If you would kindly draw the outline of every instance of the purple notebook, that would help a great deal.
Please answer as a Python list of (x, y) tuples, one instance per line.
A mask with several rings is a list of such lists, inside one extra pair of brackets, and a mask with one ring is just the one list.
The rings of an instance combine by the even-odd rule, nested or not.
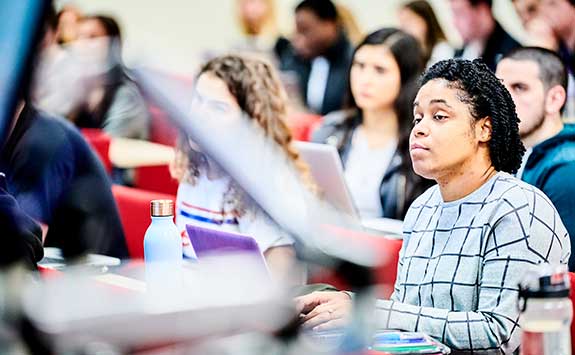
[(245, 235), (200, 227), (194, 225), (188, 224), (186, 228), (189, 238), (198, 258), (210, 254), (226, 252), (249, 252), (262, 256), (261, 252), (257, 243), (253, 238)]

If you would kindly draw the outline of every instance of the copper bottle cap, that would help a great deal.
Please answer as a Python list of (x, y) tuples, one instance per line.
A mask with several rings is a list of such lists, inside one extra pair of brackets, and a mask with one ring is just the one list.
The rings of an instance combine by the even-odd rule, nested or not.
[(153, 217), (162, 217), (173, 216), (174, 214), (174, 204), (172, 200), (152, 200), (151, 203), (150, 208), (152, 218)]

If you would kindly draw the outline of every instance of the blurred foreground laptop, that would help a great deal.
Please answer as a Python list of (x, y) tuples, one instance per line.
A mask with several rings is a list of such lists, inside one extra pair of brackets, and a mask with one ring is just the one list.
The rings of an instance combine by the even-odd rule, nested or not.
[(336, 148), (331, 145), (297, 141), (294, 145), (297, 150), (304, 161), (309, 165), (312, 176), (324, 194), (327, 201), (340, 210), (361, 221), (362, 226), (369, 231), (385, 234), (386, 236), (402, 238), (402, 221), (386, 218), (379, 218), (361, 219), (345, 180), (342, 162)]

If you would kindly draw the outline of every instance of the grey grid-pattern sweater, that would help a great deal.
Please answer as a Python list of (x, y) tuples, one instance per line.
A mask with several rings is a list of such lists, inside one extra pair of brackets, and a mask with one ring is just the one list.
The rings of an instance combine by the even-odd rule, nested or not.
[(413, 203), (404, 221), (404, 241), (399, 263), (395, 290), (390, 300), (377, 301), (377, 319), (379, 328), (424, 332), (456, 349), (499, 349), (505, 353), (511, 353), (519, 347), (520, 333), (518, 326), (518, 284), (525, 270), (531, 265), (545, 262), (567, 264), (570, 254), (570, 238), (551, 201), (539, 190), (505, 173), (500, 172), (472, 194), (454, 202), (444, 202), (437, 186), (430, 188)]

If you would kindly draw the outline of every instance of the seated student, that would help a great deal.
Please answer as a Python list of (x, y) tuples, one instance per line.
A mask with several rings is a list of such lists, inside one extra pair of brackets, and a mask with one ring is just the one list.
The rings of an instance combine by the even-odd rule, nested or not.
[(312, 141), (334, 145), (338, 150), (345, 168), (345, 176), (348, 187), (361, 216), (368, 218), (380, 217), (403, 219), (411, 203), (431, 185), (431, 181), (423, 179), (413, 173), (409, 156), (409, 133), (411, 129), (411, 119), (412, 102), (416, 92), (416, 81), (423, 69), (422, 53), (415, 38), (395, 28), (383, 28), (370, 34), (358, 45), (353, 54), (351, 67), (349, 71), (349, 110), (334, 112), (326, 116), (323, 125), (313, 134)]
[(559, 46), (558, 40), (552, 30), (552, 28), (541, 15), (540, 6), (541, 8), (541, 0), (512, 0), (513, 7), (521, 21), (523, 28), (527, 34), (527, 43), (533, 46), (543, 47), (552, 50), (557, 50)]
[(97, 63), (104, 66), (108, 69), (97, 77), (90, 80), (84, 100), (67, 116), (80, 128), (100, 128), (113, 137), (118, 137), (138, 139), (149, 139), (150, 116), (145, 102), (138, 88), (125, 72), (121, 57), (121, 34), (118, 23), (111, 17), (97, 15), (82, 18), (78, 26), (78, 39), (86, 42), (81, 44), (87, 47), (93, 44), (105, 44), (104, 48), (101, 48), (102, 53), (90, 53), (94, 56), (102, 56), (102, 63)]
[[(404, 221), (404, 241), (401, 251), (395, 288), (390, 300), (377, 300), (375, 312), (377, 328), (424, 332), (455, 349), (492, 349), (511, 355), (518, 348), (520, 341), (518, 298), (518, 285), (527, 267), (542, 263), (567, 264), (570, 254), (570, 239), (554, 206), (540, 190), (512, 176), (519, 168), (524, 150), (518, 131), (518, 121), (511, 96), (487, 66), (479, 61), (447, 60), (435, 64), (423, 75), (420, 89), (414, 102), (414, 125), (410, 139), (411, 155), (415, 173), (438, 181), (413, 203)], [(339, 326), (346, 321), (352, 302), (345, 292), (317, 292), (298, 298), (298, 305), (303, 314), (304, 325), (321, 329)]]
[(453, 24), (458, 31), (463, 41), (463, 47), (455, 52), (455, 57), (459, 58), (468, 59), (482, 58), (482, 59), (490, 69), (495, 70), (496, 64), (499, 58), (511, 50), (521, 45), (511, 36), (506, 31), (496, 20), (493, 15), (492, 10), (493, 0), (449, 0), (452, 13)]
[(280, 38), (274, 48), (279, 64), (279, 68), (284, 72), (292, 72), (296, 74), (299, 85), (300, 94), (310, 111), (323, 115), (342, 108), (345, 90), (347, 83), (347, 71), (350, 63), (352, 48), (334, 3), (330, 0), (302, 0), (295, 9), (295, 24), (296, 32), (291, 42), (284, 38)]
[(404, 4), (398, 12), (399, 28), (415, 37), (419, 42), (424, 54), (424, 63), (426, 63), (426, 68), (441, 60), (452, 58), (454, 54), (454, 49), (450, 46), (432, 7), (428, 1), (424, 0), (414, 0)]
[[(273, 274), (281, 278), (292, 277), (294, 256), (293, 240), (289, 234), (278, 226), (237, 184), (194, 144), (185, 140), (180, 145), (180, 149), (172, 166), (172, 175), (180, 181), (177, 195), (176, 210), (176, 224), (185, 237), (185, 224), (194, 224), (206, 227), (239, 232), (254, 237), (263, 253)], [(302, 182), (313, 189), (314, 185), (305, 165), (298, 156), (292, 145), (292, 137), (284, 121), (286, 113), (286, 96), (271, 66), (263, 61), (235, 55), (216, 57), (206, 63), (201, 69), (196, 82), (196, 98), (191, 106), (200, 105), (205, 102), (212, 103), (223, 114), (235, 114), (243, 112), (260, 126), (284, 151), (301, 173)], [(238, 141), (238, 145), (250, 143)]]
[(565, 112), (566, 118), (575, 118), (575, 26), (572, 25), (575, 23), (575, 0), (541, 0), (539, 12), (544, 20), (551, 28), (558, 42), (558, 50), (559, 54), (567, 68), (569, 75), (569, 82), (567, 96), (567, 102)]
[[(28, 100), (19, 102), (10, 126), (11, 130), (0, 152), (0, 171), (6, 174), (7, 190), (16, 200), (22, 211), (42, 225), (47, 233), (44, 239), (44, 245), (62, 248), (64, 256), (76, 257), (85, 252), (97, 253), (122, 258), (128, 257), (128, 252), (119, 215), (111, 190), (109, 179), (100, 161), (76, 128), (62, 118), (51, 116), (38, 110), (28, 102), (32, 100), (33, 91), (23, 93)], [(39, 49), (46, 49), (54, 38), (54, 9), (49, 5), (47, 12), (42, 35), (43, 40)], [(30, 223), (26, 222), (31, 231), (37, 231)], [(0, 222), (0, 230), (5, 226)]]
[[(567, 89), (567, 71), (559, 56), (555, 53), (543, 48), (529, 47), (514, 50), (505, 56), (498, 64), (496, 74), (508, 89), (514, 101), (520, 122), (519, 133), (528, 153), (523, 157), (523, 166), (516, 176), (540, 189), (546, 194), (556, 207), (571, 237), (575, 238), (575, 185), (571, 182), (575, 174), (575, 125), (563, 123), (561, 113), (565, 106)], [(575, 271), (575, 258), (571, 258), (569, 265), (570, 271)]]
[(67, 256), (76, 256), (86, 251), (122, 258), (129, 257), (122, 227), (108, 177), (101, 163), (77, 129), (64, 120), (38, 111), (30, 105), (22, 105), (13, 129), (0, 156), (0, 170), (6, 173), (9, 192), (15, 197), (23, 211), (35, 220), (47, 226), (48, 230), (43, 245), (61, 248)]

